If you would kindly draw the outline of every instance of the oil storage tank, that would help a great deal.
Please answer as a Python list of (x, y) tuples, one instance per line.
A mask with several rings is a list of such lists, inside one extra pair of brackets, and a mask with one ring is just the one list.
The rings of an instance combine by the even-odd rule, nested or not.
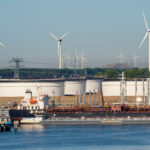
[(56, 96), (63, 96), (64, 94), (64, 83), (63, 81), (45, 80), (0, 80), (0, 97), (23, 97), (25, 93), (26, 90), (29, 89), (32, 91), (33, 96), (43, 95), (47, 94), (48, 96), (52, 96), (54, 94)]
[(45, 94), (49, 96), (54, 96), (52, 95), (57, 96), (63, 96), (64, 94), (64, 82), (49, 82), (47, 83), (41, 83), (41, 85), (39, 85), (39, 90), (41, 90), (41, 93)]
[(64, 84), (64, 95), (77, 95), (75, 94), (80, 95), (81, 94), (82, 96), (85, 92), (85, 80), (77, 79), (73, 79), (75, 80), (65, 81)]
[(90, 93), (91, 92), (92, 93), (100, 91), (101, 87), (101, 81), (102, 83), (101, 79), (89, 79), (87, 80), (86, 81), (86, 93)]

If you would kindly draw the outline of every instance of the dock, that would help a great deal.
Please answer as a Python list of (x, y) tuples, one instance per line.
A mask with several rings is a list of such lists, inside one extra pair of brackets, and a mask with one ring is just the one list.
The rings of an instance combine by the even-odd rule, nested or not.
[(12, 123), (10, 119), (9, 113), (9, 109), (3, 108), (1, 108), (0, 111), (0, 132), (5, 131), (10, 131), (11, 129)]

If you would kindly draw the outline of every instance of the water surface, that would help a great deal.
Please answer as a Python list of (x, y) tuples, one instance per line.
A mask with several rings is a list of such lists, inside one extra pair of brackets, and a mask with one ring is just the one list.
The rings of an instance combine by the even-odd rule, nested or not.
[(52, 126), (32, 125), (22, 125), (17, 133), (13, 133), (13, 128), (11, 132), (4, 132), (0, 133), (0, 150), (37, 150), (81, 150), (79, 149), (86, 150), (130, 150), (128, 149), (137, 150), (141, 150), (145, 149), (146, 150), (150, 149), (150, 125), (135, 125), (113, 126), (109, 126), (87, 125), (60, 125)]

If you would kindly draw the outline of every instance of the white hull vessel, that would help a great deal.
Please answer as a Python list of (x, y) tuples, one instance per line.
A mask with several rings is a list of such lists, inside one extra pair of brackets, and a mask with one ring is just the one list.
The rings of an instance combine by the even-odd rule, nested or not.
[(22, 124), (39, 124), (43, 119), (43, 117), (31, 117), (29, 118), (24, 118), (19, 122)]

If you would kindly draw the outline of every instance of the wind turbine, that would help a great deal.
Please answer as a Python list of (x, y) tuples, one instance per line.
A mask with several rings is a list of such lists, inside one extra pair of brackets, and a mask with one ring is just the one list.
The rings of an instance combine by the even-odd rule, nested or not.
[(144, 14), (144, 11), (143, 14), (145, 25), (147, 30), (144, 37), (141, 42), (139, 47), (140, 49), (143, 44), (148, 35), (149, 35), (149, 47), (148, 45), (149, 49), (149, 68), (148, 68), (150, 72), (150, 30), (147, 23), (146, 18)]
[(58, 45), (58, 49), (57, 54), (59, 58), (59, 69), (62, 69), (62, 53), (61, 46), (62, 40), (68, 33), (69, 32), (64, 33), (61, 37), (57, 38), (53, 33), (49, 32), (49, 33), (53, 38), (57, 40), (58, 44), (57, 47)]
[(62, 55), (62, 68), (65, 68), (66, 66), (65, 59), (66, 61), (66, 55)]
[(78, 64), (80, 57), (81, 56), (78, 56), (77, 50), (76, 48), (75, 60), (75, 69), (78, 69), (78, 66), (79, 62)]
[(84, 69), (85, 65), (86, 60), (87, 61), (84, 54), (84, 51), (82, 51), (81, 58), (81, 68)]
[(137, 56), (134, 51), (133, 54), (133, 60), (134, 66), (136, 69), (137, 62), (137, 58), (141, 57), (139, 56)]
[(69, 53), (69, 49), (68, 48), (67, 59), (67, 68), (70, 68), (70, 60), (71, 58)]
[(124, 56), (123, 56), (121, 51), (119, 56), (118, 57), (120, 58), (120, 62), (122, 65), (123, 61)]

